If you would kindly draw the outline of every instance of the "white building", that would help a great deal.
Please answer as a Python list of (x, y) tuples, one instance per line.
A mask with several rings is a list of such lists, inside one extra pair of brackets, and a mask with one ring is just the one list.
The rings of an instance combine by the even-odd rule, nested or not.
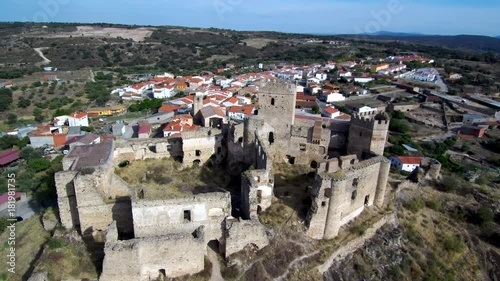
[(165, 86), (155, 86), (153, 93), (154, 98), (157, 99), (161, 99), (170, 98), (174, 93), (174, 86), (172, 85), (169, 85)]
[(341, 112), (333, 107), (327, 107), (322, 110), (322, 115), (329, 118), (333, 118), (332, 119), (340, 116)]
[(395, 169), (404, 171), (409, 172), (413, 172), (416, 168), (420, 166), (422, 159), (422, 157), (409, 156), (392, 156), (390, 159), (391, 163), (391, 167), (395, 168)]
[(374, 78), (368, 77), (355, 77), (354, 80), (355, 82), (362, 83), (368, 83), (374, 80)]
[(87, 113), (76, 112), (69, 115), (68, 119), (68, 123), (70, 127), (77, 126), (83, 126), (88, 127), (89, 125), (88, 117)]
[(353, 112), (354, 112), (361, 116), (372, 115), (373, 115), (377, 113), (377, 109), (375, 108), (370, 108), (372, 107), (356, 104), (352, 106), (351, 107)]
[(69, 116), (65, 116), (67, 115), (63, 116), (58, 116), (54, 118), (53, 123), (54, 126), (64, 126), (68, 120), (69, 118)]
[(350, 71), (339, 71), (339, 77), (352, 77), (352, 72)]
[(318, 73), (314, 76), (321, 81), (324, 81), (328, 79), (328, 75), (325, 73)]
[(326, 102), (329, 103), (341, 101), (345, 101), (346, 99), (342, 94), (338, 93), (331, 93), (326, 96)]

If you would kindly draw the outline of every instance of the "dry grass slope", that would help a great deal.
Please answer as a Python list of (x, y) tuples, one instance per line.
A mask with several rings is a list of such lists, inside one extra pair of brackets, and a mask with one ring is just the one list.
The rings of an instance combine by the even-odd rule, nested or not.
[(0, 249), (0, 255), (2, 258), (2, 265), (0, 268), (0, 280), (17, 281), (22, 280), (24, 275), (30, 268), (40, 250), (50, 237), (49, 233), (43, 229), (39, 216), (34, 216), (26, 220), (16, 224), (16, 269), (14, 274), (7, 272), (7, 268), (6, 264), (10, 246), (6, 243), (9, 233), (10, 232), (6, 231), (0, 235), (0, 240), (3, 243)]
[(56, 233), (52, 239), (48, 243), (36, 265), (35, 272), (44, 271), (48, 273), (49, 280), (67, 280), (78, 279), (78, 280), (87, 278), (93, 280), (97, 280), (97, 274), (96, 269), (92, 263), (88, 252), (84, 243), (76, 232), (71, 233)]
[(131, 185), (135, 187), (144, 189), (144, 197), (147, 199), (166, 199), (179, 197), (194, 194), (218, 191), (224, 192), (229, 183), (230, 178), (225, 170), (209, 163), (201, 167), (194, 167), (187, 169), (181, 169), (181, 164), (171, 159), (150, 159), (152, 160), (136, 161), (123, 168), (116, 168), (115, 173)]

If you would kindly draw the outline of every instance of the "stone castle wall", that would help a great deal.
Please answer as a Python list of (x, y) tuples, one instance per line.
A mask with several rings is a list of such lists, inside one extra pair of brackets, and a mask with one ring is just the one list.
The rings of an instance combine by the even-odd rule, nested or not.
[[(206, 253), (206, 246), (203, 232), (198, 230), (196, 235), (190, 234), (174, 234), (152, 237), (138, 238), (124, 241), (120, 241), (110, 235), (107, 235), (107, 241), (104, 248), (105, 254), (103, 265), (103, 272), (100, 278), (101, 281), (111, 281), (134, 280), (144, 281), (155, 280), (161, 280), (166, 277), (172, 278), (195, 273), (204, 270), (204, 257)], [(110, 229), (107, 234), (117, 232)]]
[(349, 132), (347, 151), (348, 154), (356, 154), (359, 159), (365, 159), (367, 154), (373, 153), (377, 155), (383, 155), (386, 142), (389, 125), (389, 117), (385, 114), (378, 114), (373, 118), (359, 117), (355, 115), (352, 117)]
[(307, 217), (309, 227), (307, 231), (308, 235), (316, 239), (331, 239), (338, 235), (340, 227), (344, 225), (359, 215), (365, 208), (373, 205), (382, 206), (384, 198), (388, 175), (390, 167), (390, 163), (386, 158), (379, 156), (357, 163), (350, 157), (344, 160), (351, 160), (346, 163), (355, 163), (354, 165), (340, 169), (333, 173), (321, 172), (317, 174), (311, 194), (313, 200), (312, 205)]
[(167, 139), (163, 138), (155, 139), (118, 141), (114, 154), (115, 159), (114, 164), (117, 165), (123, 161), (131, 161), (150, 159), (160, 159), (173, 157), (177, 159), (182, 159), (183, 166), (188, 167), (192, 166), (195, 161), (201, 165), (207, 162), (211, 157), (215, 155), (217, 161), (220, 162), (226, 157), (226, 149), (222, 144), (223, 135), (221, 129), (209, 128), (200, 128), (199, 130), (193, 131), (186, 131), (182, 133), (182, 139), (178, 138)]
[[(191, 233), (201, 225), (205, 226), (205, 235), (206, 239), (211, 240), (215, 239), (220, 240), (222, 235), (222, 223), (225, 217), (229, 216), (231, 212), (231, 199), (229, 193), (214, 192), (216, 193), (201, 194), (166, 200), (134, 200), (132, 203), (132, 209), (134, 224), (134, 231), (135, 237), (150, 237), (175, 233)], [(189, 220), (185, 220), (184, 215), (185, 211), (189, 212)]]
[(269, 241), (264, 226), (259, 221), (257, 217), (254, 217), (250, 220), (241, 220), (233, 218), (228, 218), (225, 220), (224, 227), (225, 234), (224, 239), (220, 244), (223, 246), (226, 258), (244, 249), (248, 245), (253, 245), (257, 249), (261, 249), (268, 245)]

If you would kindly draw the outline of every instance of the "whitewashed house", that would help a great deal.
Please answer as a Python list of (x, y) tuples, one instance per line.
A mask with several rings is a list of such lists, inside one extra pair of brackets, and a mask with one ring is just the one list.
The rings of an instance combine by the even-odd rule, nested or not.
[(87, 127), (89, 126), (88, 113), (76, 112), (68, 116), (68, 125), (71, 127), (76, 126), (74, 127), (83, 126)]
[(338, 93), (331, 93), (326, 96), (326, 102), (329, 103), (341, 101), (345, 101), (346, 99), (342, 94)]
[(328, 118), (332, 118), (332, 119), (340, 116), (341, 114), (339, 110), (334, 108), (335, 107), (327, 107), (322, 110), (322, 115)]
[(392, 167), (398, 170), (409, 172), (413, 172), (416, 168), (420, 166), (422, 159), (422, 157), (412, 156), (392, 156), (390, 159), (391, 163), (391, 167)]

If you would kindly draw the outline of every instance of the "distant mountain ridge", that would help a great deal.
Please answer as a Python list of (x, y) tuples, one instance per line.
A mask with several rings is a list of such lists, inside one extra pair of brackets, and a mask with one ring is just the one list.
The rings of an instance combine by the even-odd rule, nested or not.
[(450, 48), (465, 49), (476, 51), (483, 51), (485, 52), (492, 51), (500, 54), (500, 37), (485, 36), (479, 35), (431, 35), (408, 33), (400, 33), (394, 32), (380, 31), (372, 34), (359, 34), (337, 35), (341, 37), (366, 40), (367, 39), (391, 41), (397, 40), (411, 43), (442, 46)]
[(364, 33), (364, 35), (373, 36), (412, 36), (426, 36), (426, 34), (418, 33), (412, 33), (400, 32), (382, 31), (377, 31), (379, 32), (369, 33)]

